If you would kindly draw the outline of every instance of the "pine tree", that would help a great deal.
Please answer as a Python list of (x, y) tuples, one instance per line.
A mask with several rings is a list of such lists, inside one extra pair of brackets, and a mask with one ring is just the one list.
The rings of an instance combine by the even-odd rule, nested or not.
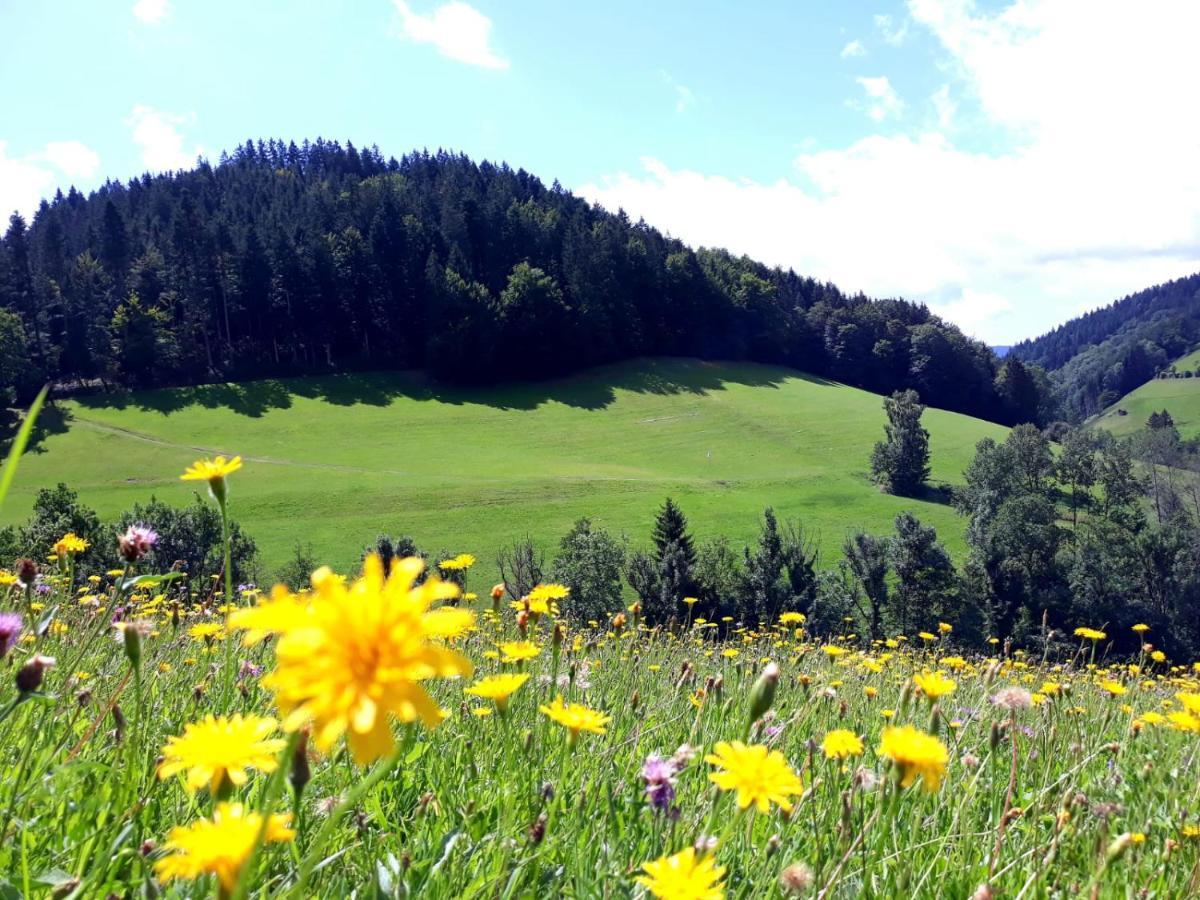
[(668, 497), (657, 515), (652, 537), (656, 550), (656, 558), (661, 563), (670, 545), (675, 545), (681, 550), (689, 568), (695, 565), (695, 553), (693, 539), (688, 530), (687, 518), (672, 498)]

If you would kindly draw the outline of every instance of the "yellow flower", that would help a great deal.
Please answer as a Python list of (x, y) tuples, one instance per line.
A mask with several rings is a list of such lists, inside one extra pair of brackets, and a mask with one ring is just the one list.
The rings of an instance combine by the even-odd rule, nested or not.
[(546, 584), (538, 584), (531, 590), (527, 596), (532, 601), (543, 601), (550, 602), (566, 599), (570, 592), (570, 589), (564, 585), (553, 583)]
[[(163, 845), (168, 854), (154, 864), (156, 876), (164, 882), (179, 878), (191, 880), (210, 874), (217, 875), (223, 894), (227, 894), (235, 888), (241, 868), (254, 850), (264, 819), (259, 813), (249, 811), (241, 804), (221, 803), (217, 807), (211, 820), (202, 819), (190, 825), (172, 829)], [(273, 814), (267, 819), (264, 837), (265, 842), (287, 842), (293, 839), (295, 832), (290, 829), (291, 814)]]
[(699, 599), (695, 597), (684, 597), (682, 601), (685, 604), (690, 606), (695, 604), (699, 602)]
[(1193, 715), (1200, 716), (1200, 693), (1186, 692), (1180, 692), (1176, 694), (1176, 698), (1187, 711)]
[(938, 631), (943, 634), (947, 634), (952, 632), (953, 628), (949, 623), (939, 622), (938, 625)]
[(792, 810), (793, 804), (789, 797), (801, 795), (804, 789), (802, 781), (795, 773), (782, 753), (762, 745), (747, 745), (740, 741), (718, 743), (705, 761), (724, 770), (712, 773), (708, 776), (721, 790), (735, 791), (738, 808), (745, 809), (754, 804), (757, 810), (764, 813), (769, 812), (772, 802), (788, 813)]
[(1151, 658), (1154, 662), (1161, 663), (1166, 662), (1166, 656), (1164, 652), (1159, 650), (1154, 650), (1151, 654)]
[(484, 718), (490, 716), (494, 710), (490, 707), (473, 707), (471, 710), (471, 714), (479, 718)]
[(840, 646), (834, 645), (824, 645), (821, 650), (832, 659), (844, 655), (850, 651)]
[(181, 480), (194, 480), (207, 481), (211, 485), (218, 482), (223, 482), (224, 478), (242, 468), (242, 459), (239, 455), (228, 460), (223, 456), (218, 456), (211, 460), (203, 459), (195, 462), (180, 476)]
[(17, 583), (18, 579), (16, 575), (6, 570), (0, 570), (0, 587), (9, 586)]
[(311, 605), (302, 597), (294, 594), (283, 585), (276, 585), (273, 589), (270, 599), (252, 606), (238, 609), (231, 613), (229, 621), (232, 628), (245, 631), (242, 641), (245, 646), (252, 646), (260, 642), (270, 634), (279, 633), (301, 626), (307, 619), (311, 611)]
[(217, 623), (208, 622), (195, 624), (189, 630), (189, 636), (195, 639), (209, 641), (223, 639), (224, 635), (224, 631), (223, 626)]
[(802, 624), (806, 622), (806, 618), (804, 614), (799, 612), (789, 611), (780, 615), (779, 622), (784, 625), (797, 624)]
[(506, 712), (508, 705), (509, 699), (529, 678), (529, 674), (500, 674), (486, 677), (475, 684), (464, 689), (464, 693), (494, 701), (499, 712)]
[(1098, 682), (1098, 686), (1105, 691), (1112, 697), (1121, 696), (1127, 692), (1126, 688), (1119, 682), (1109, 679), (1105, 679)]
[(54, 552), (60, 558), (84, 552), (89, 546), (89, 542), (72, 532), (68, 532), (54, 544)]
[(608, 715), (579, 704), (565, 704), (561, 695), (558, 695), (552, 704), (539, 706), (539, 711), (547, 716), (553, 721), (569, 730), (569, 742), (574, 743), (580, 732), (586, 731), (601, 735), (605, 734), (605, 728), (612, 719)]
[(933, 641), (937, 639), (936, 636), (931, 633), (924, 631), (918, 633), (918, 637), (925, 641)]
[(471, 554), (464, 553), (438, 563), (438, 568), (445, 571), (461, 571), (466, 570), (475, 564), (476, 558)]
[(664, 856), (642, 865), (645, 875), (638, 876), (636, 880), (654, 897), (660, 900), (723, 900), (725, 894), (721, 881), (726, 868), (716, 865), (714, 857), (707, 856), (697, 859), (694, 848), (690, 847), (672, 856)]
[(1169, 714), (1168, 718), (1175, 729), (1196, 734), (1200, 734), (1200, 717), (1185, 711), (1177, 711)]
[(1104, 640), (1106, 637), (1106, 633), (1102, 631), (1086, 627), (1075, 628), (1074, 635), (1083, 639), (1094, 641)]
[(164, 779), (183, 771), (187, 771), (186, 786), (189, 793), (205, 785), (215, 794), (226, 779), (236, 788), (246, 784), (248, 768), (269, 773), (277, 768), (276, 756), (286, 743), (283, 739), (269, 737), (277, 731), (276, 719), (253, 716), (214, 717), (211, 713), (200, 722), (187, 724), (182, 735), (170, 737), (162, 751), (164, 760), (158, 768), (158, 777)]
[(861, 755), (864, 749), (863, 742), (856, 734), (846, 729), (837, 729), (827, 733), (822, 742), (822, 750), (827, 758), (843, 760), (849, 757)]
[(722, 655), (726, 658), (732, 659), (737, 657), (740, 651), (736, 649), (732, 648), (728, 648), (722, 651)]
[(541, 654), (541, 649), (535, 644), (529, 641), (510, 641), (498, 645), (502, 655), (502, 663), (519, 663), (533, 658)]
[(955, 681), (946, 677), (940, 672), (925, 673), (914, 676), (914, 683), (929, 700), (933, 701), (954, 692), (957, 686)]
[(949, 657), (945, 657), (940, 660), (941, 664), (952, 670), (957, 671), (964, 669), (967, 665), (966, 660), (961, 657), (955, 656), (951, 656)]
[(420, 683), (429, 679), (471, 675), (473, 668), (469, 660), (437, 641), (460, 632), (474, 617), (469, 611), (449, 607), (433, 608), (434, 602), (457, 597), (459, 588), (432, 575), (419, 585), (415, 583), (425, 567), (419, 557), (396, 560), (386, 578), (380, 558), (372, 553), (364, 562), (363, 575), (348, 586), (326, 568), (314, 572), (311, 608), (302, 616), (282, 617), (275, 669), (262, 683), (274, 692), (277, 704), (285, 715), (284, 729), (293, 732), (311, 721), (315, 746), (325, 752), (345, 733), (354, 758), (360, 765), (383, 756), (395, 747), (388, 714), (407, 724), (419, 720), (428, 727), (435, 727), (445, 715)]
[(910, 787), (919, 775), (922, 779), (925, 791), (936, 792), (945, 773), (948, 757), (948, 750), (937, 737), (922, 732), (910, 725), (900, 726), (890, 726), (883, 729), (877, 754), (891, 760), (900, 770), (902, 787)]
[(1132, 630), (1137, 633), (1144, 633), (1150, 630), (1148, 625), (1143, 623), (1139, 623), (1132, 626)]

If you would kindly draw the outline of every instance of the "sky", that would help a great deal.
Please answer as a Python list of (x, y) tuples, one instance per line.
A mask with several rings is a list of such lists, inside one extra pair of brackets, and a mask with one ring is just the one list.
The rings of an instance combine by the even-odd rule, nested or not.
[(0, 0), (0, 210), (28, 214), (57, 189), (91, 190), (106, 180), (188, 167), (248, 139), (321, 137), (377, 146), (387, 155), (440, 147), (520, 167), (614, 210), (620, 208), (693, 245), (720, 246), (870, 295), (917, 299), (989, 344), (1009, 344), (1139, 289), (1200, 270), (1200, 116), (1196, 115), (1195, 35), (1200, 34), (1200, 3), (1195, 0), (902, 0), (608, 1), (526, 0)]

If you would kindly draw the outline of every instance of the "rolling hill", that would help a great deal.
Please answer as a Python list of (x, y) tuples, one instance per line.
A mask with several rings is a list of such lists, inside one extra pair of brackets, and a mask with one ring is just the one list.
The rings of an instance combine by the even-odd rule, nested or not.
[[(1200, 437), (1200, 378), (1156, 378), (1138, 387), (1107, 408), (1094, 420), (1094, 424), (1117, 435), (1130, 434), (1144, 427), (1151, 413), (1165, 409), (1169, 411), (1182, 438)], [(1177, 371), (1194, 371), (1200, 363), (1200, 351), (1194, 351), (1177, 360), (1173, 364)]]
[[(763, 508), (771, 504), (781, 516), (798, 517), (816, 534), (825, 564), (836, 558), (846, 531), (859, 527), (886, 533), (896, 513), (909, 508), (936, 528), (954, 553), (961, 552), (964, 523), (945, 502), (897, 498), (880, 493), (867, 478), (870, 446), (881, 437), (884, 418), (880, 396), (784, 368), (680, 359), (645, 359), (598, 368), (556, 381), (477, 388), (447, 388), (414, 374), (359, 374), (89, 396), (63, 402), (35, 448), (26, 454), (3, 514), (7, 523), (24, 519), (37, 489), (63, 480), (106, 519), (153, 495), (172, 504), (189, 503), (195, 488), (177, 477), (196, 456), (241, 453), (247, 466), (231, 479), (231, 512), (257, 541), (268, 573), (284, 563), (297, 543), (311, 544), (319, 559), (346, 568), (381, 533), (413, 535), (424, 549), (475, 552), (481, 561), (473, 587), (492, 577), (497, 547), (528, 532), (549, 551), (577, 517), (586, 516), (646, 544), (655, 511), (668, 494), (678, 499), (699, 539), (723, 533), (738, 542), (753, 540)], [(979, 438), (1004, 436), (1004, 427), (932, 408), (928, 413), (934, 481), (957, 482)]]

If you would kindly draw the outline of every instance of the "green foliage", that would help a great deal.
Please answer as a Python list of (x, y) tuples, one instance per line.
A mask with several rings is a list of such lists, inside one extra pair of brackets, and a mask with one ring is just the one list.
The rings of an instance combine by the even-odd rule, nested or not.
[(578, 622), (603, 621), (622, 608), (622, 575), (626, 558), (625, 541), (615, 538), (603, 529), (593, 525), (589, 518), (581, 518), (561, 540), (552, 570), (554, 580), (569, 587), (571, 591), (569, 601), (563, 604), (564, 613)]
[[(145, 525), (159, 534), (148, 565), (159, 571), (175, 570), (185, 572), (192, 581), (192, 590), (204, 592), (209, 586), (196, 579), (223, 568), (221, 517), (215, 504), (196, 496), (190, 506), (174, 507), (153, 497), (146, 504), (136, 504), (117, 519), (115, 533), (123, 533), (131, 524)], [(232, 575), (235, 584), (253, 581), (257, 570), (256, 562), (257, 548), (253, 539), (247, 536), (237, 521), (230, 521)], [(314, 569), (309, 569), (304, 578), (304, 582)]]
[(76, 557), (76, 570), (81, 573), (92, 573), (107, 569), (115, 558), (116, 540), (113, 532), (102, 527), (100, 519), (95, 511), (81, 502), (77, 492), (61, 482), (54, 487), (40, 489), (34, 499), (31, 517), (17, 532), (17, 546), (19, 554), (41, 561), (51, 552), (55, 543), (67, 533), (73, 533), (90, 543), (88, 549)]
[(871, 459), (872, 478), (886, 490), (898, 495), (914, 495), (921, 489), (930, 474), (929, 432), (920, 422), (924, 410), (915, 391), (897, 392), (883, 401), (888, 423), (885, 427), (885, 440), (875, 444)]

